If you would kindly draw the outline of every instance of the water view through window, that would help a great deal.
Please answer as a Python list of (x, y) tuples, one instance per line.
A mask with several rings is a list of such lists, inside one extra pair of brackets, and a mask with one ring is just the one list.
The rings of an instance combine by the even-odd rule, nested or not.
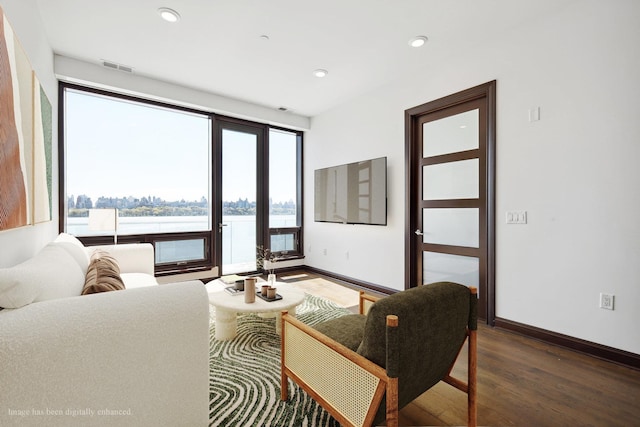
[[(66, 88), (64, 96), (66, 232), (79, 236), (95, 236), (112, 234), (103, 230), (92, 230), (89, 226), (89, 211), (93, 209), (118, 208), (118, 236), (194, 232), (217, 232), (218, 227), (212, 228), (212, 155), (212, 124), (210, 115), (166, 107), (104, 94)], [(222, 231), (227, 238), (222, 248), (223, 264), (234, 265), (237, 271), (255, 270), (256, 244), (256, 157), (255, 140), (250, 148), (237, 133), (224, 148), (223, 169), (222, 220), (225, 225)], [(269, 160), (269, 228), (298, 227), (297, 198), (296, 133), (270, 129), (269, 134), (270, 153)], [(206, 243), (201, 237), (156, 243), (156, 264), (203, 259)], [(279, 239), (271, 239), (272, 250), (282, 251), (292, 247), (290, 236), (284, 235)], [(254, 166), (241, 168), (249, 162)]]

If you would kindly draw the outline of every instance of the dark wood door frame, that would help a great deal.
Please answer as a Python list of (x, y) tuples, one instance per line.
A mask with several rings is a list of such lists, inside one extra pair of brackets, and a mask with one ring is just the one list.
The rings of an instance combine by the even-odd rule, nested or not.
[(414, 231), (423, 227), (418, 222), (416, 213), (418, 209), (416, 195), (421, 185), (419, 181), (421, 174), (416, 160), (422, 156), (421, 151), (422, 141), (418, 141), (417, 124), (420, 116), (433, 113), (472, 101), (482, 100), (486, 109), (486, 120), (480, 126), (486, 137), (486, 169), (482, 178), (486, 181), (486, 216), (483, 221), (487, 229), (486, 254), (485, 260), (480, 267), (481, 278), (479, 291), (485, 298), (484, 304), (480, 304), (478, 308), (480, 317), (486, 320), (487, 324), (493, 326), (495, 322), (495, 192), (496, 162), (495, 158), (496, 136), (496, 80), (405, 110), (405, 199), (408, 205), (405, 212), (405, 289), (418, 286), (416, 260), (418, 256), (415, 244), (417, 237)]

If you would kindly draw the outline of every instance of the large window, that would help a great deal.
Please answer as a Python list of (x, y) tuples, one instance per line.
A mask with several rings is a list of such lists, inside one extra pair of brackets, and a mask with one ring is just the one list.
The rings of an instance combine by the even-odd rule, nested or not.
[(283, 257), (301, 254), (300, 243), (301, 211), (297, 203), (300, 187), (300, 182), (298, 178), (301, 174), (301, 151), (300, 136), (296, 133), (275, 129), (270, 129), (269, 134), (269, 237), (271, 250), (276, 256)]
[[(250, 153), (239, 146), (243, 168), (225, 159), (221, 151), (223, 135), (212, 131), (214, 121), (228, 120), (209, 113), (61, 83), (60, 185), (61, 209), (61, 230), (80, 237), (87, 244), (118, 242), (150, 242), (155, 246), (156, 272), (165, 273), (206, 269), (222, 264), (222, 253), (226, 258), (245, 243), (238, 241), (243, 233), (237, 233), (223, 244), (217, 235), (228, 222), (229, 211), (241, 219), (268, 218), (267, 234), (264, 227), (254, 227), (253, 236), (245, 236), (250, 245), (246, 256), (255, 256), (256, 247), (268, 248), (278, 256), (300, 256), (301, 202), (301, 132), (272, 128), (267, 125), (235, 120), (257, 129), (268, 137), (259, 139), (257, 149)], [(116, 211), (117, 221), (106, 227), (93, 219), (108, 211)], [(233, 194), (226, 194), (211, 183), (226, 180), (233, 183)], [(244, 262), (242, 270), (253, 271), (256, 263)], [(247, 156), (254, 156), (253, 167), (246, 169)], [(255, 172), (270, 170), (268, 177)], [(233, 179), (228, 176), (231, 172), (241, 174)], [(253, 194), (252, 200), (237, 195)]]

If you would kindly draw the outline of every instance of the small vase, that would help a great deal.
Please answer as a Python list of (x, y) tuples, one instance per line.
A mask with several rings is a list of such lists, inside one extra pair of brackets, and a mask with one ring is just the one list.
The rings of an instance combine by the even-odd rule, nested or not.
[(275, 286), (276, 282), (276, 275), (272, 273), (267, 275), (267, 281), (268, 285), (272, 287)]
[(244, 278), (244, 297), (245, 303), (254, 303), (256, 295), (256, 277)]

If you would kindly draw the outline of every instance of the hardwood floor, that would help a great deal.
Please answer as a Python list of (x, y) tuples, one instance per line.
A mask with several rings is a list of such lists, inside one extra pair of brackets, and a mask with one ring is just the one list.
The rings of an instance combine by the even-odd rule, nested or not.
[[(481, 325), (478, 332), (478, 425), (495, 426), (640, 426), (640, 371), (618, 365), (510, 332)], [(400, 414), (400, 426), (466, 425), (466, 395), (446, 384), (440, 383), (405, 407)], [(305, 280), (313, 280), (313, 286), (305, 288), (306, 292), (315, 293), (313, 288), (322, 288), (323, 296), (331, 299), (332, 289), (336, 290), (343, 302), (351, 303), (349, 297), (345, 300), (345, 293), (334, 286), (340, 282), (314, 275), (307, 275), (294, 280), (304, 286)], [(466, 353), (462, 353), (453, 373), (464, 377)]]

